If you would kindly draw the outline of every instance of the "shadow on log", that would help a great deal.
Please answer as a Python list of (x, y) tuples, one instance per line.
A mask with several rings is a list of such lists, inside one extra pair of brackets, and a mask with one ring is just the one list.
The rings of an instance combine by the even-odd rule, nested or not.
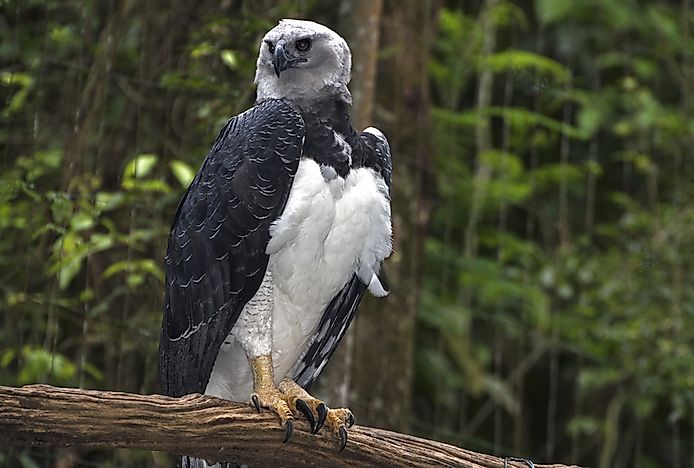
[[(211, 461), (233, 461), (248, 465), (277, 466), (441, 466), (498, 468), (504, 466), (503, 459), (462, 449), (451, 445), (375, 428), (356, 426), (350, 429), (348, 446), (342, 453), (336, 451), (337, 441), (323, 431), (318, 435), (310, 435), (308, 424), (301, 420), (296, 423), (293, 438), (287, 443), (281, 443), (282, 432), (277, 419), (269, 412), (257, 413), (248, 406), (203, 395), (190, 395), (182, 398), (53, 387), (45, 385), (32, 385), (19, 388), (0, 386), (0, 432), (5, 446), (68, 446), (114, 448), (134, 448), (191, 455)], [(508, 462), (509, 467), (528, 466), (521, 462)], [(565, 465), (535, 465), (539, 467), (565, 467)]]

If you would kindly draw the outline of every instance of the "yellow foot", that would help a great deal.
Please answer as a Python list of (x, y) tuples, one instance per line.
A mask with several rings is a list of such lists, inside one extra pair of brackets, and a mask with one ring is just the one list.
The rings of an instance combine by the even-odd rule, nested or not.
[(285, 396), (287, 402), (295, 415), (302, 414), (306, 417), (311, 427), (311, 433), (314, 434), (318, 432), (325, 422), (328, 411), (327, 406), (320, 400), (313, 397), (301, 387), (292, 380), (284, 378), (279, 385), (280, 390)]
[(271, 356), (265, 355), (252, 358), (250, 362), (252, 368), (254, 380), (254, 393), (251, 394), (251, 401), (259, 413), (261, 408), (266, 408), (277, 414), (284, 429), (285, 433), (283, 442), (287, 442), (290, 438), (293, 432), (293, 414), (287, 402), (287, 397), (273, 384), (273, 372)]
[(250, 362), (253, 373), (254, 383), (254, 392), (251, 396), (251, 401), (259, 413), (261, 408), (266, 408), (277, 414), (285, 431), (284, 442), (288, 441), (292, 435), (294, 418), (300, 414), (305, 416), (311, 427), (311, 433), (315, 434), (326, 424), (329, 429), (339, 440), (339, 450), (341, 451), (345, 448), (347, 441), (347, 429), (354, 424), (354, 418), (350, 410), (344, 408), (336, 409), (330, 409), (320, 400), (313, 397), (291, 379), (283, 379), (278, 386), (274, 386), (273, 377), (272, 358), (268, 354), (251, 358)]
[(325, 423), (332, 433), (340, 439), (339, 450), (341, 451), (345, 448), (347, 441), (347, 428), (351, 427), (354, 423), (354, 417), (350, 410), (345, 408), (335, 409), (330, 409), (320, 400), (313, 397), (296, 383), (289, 379), (284, 379), (278, 386), (280, 390), (285, 396), (288, 403), (294, 414), (298, 415), (300, 413), (304, 415), (310, 424), (312, 434), (317, 433)]
[(277, 414), (280, 420), (281, 424), (285, 431), (283, 442), (287, 442), (290, 438), (293, 432), (293, 419), (292, 411), (286, 401), (283, 394), (273, 386), (268, 388), (257, 389), (251, 396), (251, 401), (259, 413), (261, 408), (266, 408)]
[(343, 451), (347, 443), (347, 429), (352, 427), (354, 424), (354, 417), (351, 411), (346, 408), (340, 408), (336, 409), (329, 409), (326, 419), (326, 424), (333, 434), (337, 436), (340, 440), (339, 451)]

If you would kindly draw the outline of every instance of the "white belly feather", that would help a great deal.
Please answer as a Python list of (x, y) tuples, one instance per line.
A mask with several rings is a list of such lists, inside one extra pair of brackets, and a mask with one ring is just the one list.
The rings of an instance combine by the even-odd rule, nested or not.
[[(300, 162), (284, 212), (271, 228), (271, 238), (266, 251), (269, 255), (268, 273), (263, 283), (272, 282), (272, 351), (276, 384), (286, 375), (300, 356), (316, 328), (324, 310), (331, 300), (356, 272), (365, 284), (369, 284), (381, 261), (390, 254), (392, 246), (391, 236), (390, 207), (385, 182), (369, 168), (353, 169), (346, 178), (336, 177), (326, 181), (319, 166), (313, 159), (304, 159)], [(248, 351), (248, 342), (241, 346), (238, 335), (232, 332), (220, 351), (206, 393), (237, 400), (247, 400), (252, 388), (252, 379), (244, 350)], [(249, 323), (248, 305), (234, 328)]]

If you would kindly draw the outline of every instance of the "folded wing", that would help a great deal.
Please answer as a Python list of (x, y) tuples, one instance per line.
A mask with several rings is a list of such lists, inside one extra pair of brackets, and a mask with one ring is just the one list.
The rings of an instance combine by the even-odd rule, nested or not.
[(174, 396), (204, 392), (221, 345), (233, 327), (243, 307), (257, 291), (267, 268), (268, 256), (265, 252), (271, 223), (282, 213), (301, 157), (305, 131), (302, 117), (283, 101), (268, 100), (231, 119), (221, 131), (178, 208), (169, 237), (166, 259), (165, 305), (160, 343), (160, 378), (163, 394)]

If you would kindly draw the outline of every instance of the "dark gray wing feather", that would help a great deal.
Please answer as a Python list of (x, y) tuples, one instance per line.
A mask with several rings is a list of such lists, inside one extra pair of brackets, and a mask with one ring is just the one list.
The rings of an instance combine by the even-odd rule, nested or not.
[(265, 252), (269, 237), (269, 225), (282, 213), (301, 157), (305, 129), (301, 115), (281, 100), (269, 100), (230, 120), (221, 131), (178, 208), (169, 237), (166, 259), (165, 303), (160, 344), (160, 380), (163, 393), (172, 396), (204, 392), (220, 347), (234, 325), (243, 307), (257, 291), (262, 281), (269, 260)]
[(392, 180), (392, 165), (390, 147), (387, 139), (383, 136), (368, 132), (359, 132), (359, 139), (362, 144), (362, 151), (363, 157), (362, 166), (372, 168), (374, 171), (382, 176), (390, 192)]
[[(324, 311), (316, 331), (309, 344), (299, 361), (294, 367), (292, 377), (301, 387), (308, 388), (318, 376), (336, 349), (356, 314), (357, 308), (367, 287), (355, 273), (350, 280), (332, 300)], [(392, 176), (392, 165), (389, 145), (387, 140), (383, 137), (366, 132), (360, 132), (357, 137), (352, 153), (353, 161), (353, 167), (370, 167), (385, 180), (390, 195)], [(382, 264), (379, 276), (383, 286), (387, 288)]]

